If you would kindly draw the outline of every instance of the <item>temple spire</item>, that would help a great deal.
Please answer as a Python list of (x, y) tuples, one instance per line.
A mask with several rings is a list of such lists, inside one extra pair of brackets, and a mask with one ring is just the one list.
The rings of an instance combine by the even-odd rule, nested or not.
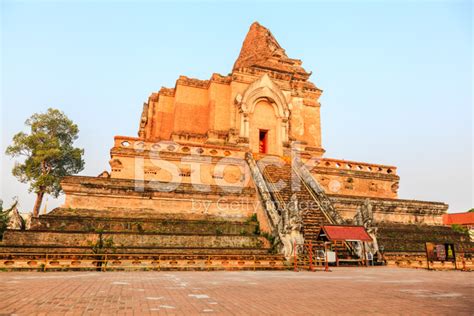
[(239, 56), (234, 65), (234, 69), (239, 68), (244, 68), (249, 67), (260, 62), (263, 62), (278, 52), (286, 56), (284, 51), (269, 30), (261, 25), (257, 22), (254, 22), (250, 27), (242, 46)]
[(292, 59), (287, 56), (284, 49), (282, 48), (273, 35), (270, 30), (261, 25), (257, 22), (254, 22), (250, 27), (249, 31), (246, 36), (239, 55), (234, 65), (233, 70), (253, 67), (275, 71), (302, 75), (304, 77), (309, 77), (309, 75), (301, 66), (301, 61), (296, 59)]

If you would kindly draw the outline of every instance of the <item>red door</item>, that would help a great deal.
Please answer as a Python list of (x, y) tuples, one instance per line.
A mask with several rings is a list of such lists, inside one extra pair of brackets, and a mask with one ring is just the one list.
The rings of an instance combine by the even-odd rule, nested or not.
[(259, 130), (259, 153), (267, 153), (267, 147), (268, 131), (266, 130)]

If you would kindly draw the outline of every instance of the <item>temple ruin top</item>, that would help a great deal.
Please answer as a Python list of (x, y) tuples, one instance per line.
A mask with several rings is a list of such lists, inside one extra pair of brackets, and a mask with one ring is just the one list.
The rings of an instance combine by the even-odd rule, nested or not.
[(289, 58), (270, 31), (256, 21), (251, 26), (244, 40), (238, 57), (231, 73), (226, 76), (214, 73), (209, 80), (204, 80), (180, 76), (173, 87), (163, 87), (157, 92), (152, 93), (143, 108), (138, 135), (141, 139), (154, 142), (162, 140), (200, 144), (209, 144), (238, 147), (243, 150), (259, 151), (259, 138), (264, 138), (264, 133), (268, 143), (265, 153), (281, 155), (289, 150), (289, 144), (295, 141), (302, 144), (302, 150), (320, 157), (324, 152), (321, 143), (319, 98), (322, 91), (308, 80), (311, 74), (303, 68), (301, 60)]
[(234, 65), (233, 70), (253, 67), (291, 74), (300, 79), (307, 80), (311, 74), (307, 72), (302, 66), (302, 61), (298, 59), (293, 59), (288, 57), (283, 49), (269, 30), (255, 21), (251, 26), (244, 41), (239, 55)]

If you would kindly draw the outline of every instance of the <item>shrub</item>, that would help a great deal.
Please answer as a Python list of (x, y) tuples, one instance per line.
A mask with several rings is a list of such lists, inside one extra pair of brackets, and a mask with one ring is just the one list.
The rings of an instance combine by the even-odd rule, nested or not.
[(468, 232), (468, 228), (465, 226), (457, 224), (452, 224), (451, 228), (452, 228), (453, 231), (460, 233), (467, 234)]

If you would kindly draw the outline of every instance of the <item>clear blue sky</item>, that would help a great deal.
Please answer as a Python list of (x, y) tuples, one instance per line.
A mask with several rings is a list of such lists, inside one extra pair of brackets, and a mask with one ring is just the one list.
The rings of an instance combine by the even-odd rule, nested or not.
[[(109, 152), (114, 135), (136, 135), (142, 104), (151, 92), (159, 90), (162, 85), (172, 87), (180, 74), (207, 80), (213, 72), (229, 74), (250, 25), (254, 20), (269, 28), (291, 58), (302, 58), (304, 68), (313, 72), (312, 81), (324, 91), (322, 98), (322, 120), (323, 142), (328, 157), (397, 165), (400, 177), (400, 198), (441, 201), (449, 203), (451, 213), (473, 208), (472, 51), (472, 6), (470, 1), (366, 2), (267, 3), (256, 4), (241, 2), (222, 4), (200, 2), (183, 4), (140, 2), (75, 2), (71, 4), (2, 1), (1, 94), (1, 196), (7, 205), (16, 194), (24, 211), (32, 209), (34, 196), (27, 193), (27, 186), (19, 183), (10, 173), (14, 161), (4, 155), (4, 151), (14, 134), (23, 128), (23, 123), (32, 113), (44, 111), (49, 107), (60, 108), (80, 126), (79, 145), (85, 148), (86, 169), (81, 174), (96, 175), (108, 168)], [(48, 208), (60, 204), (49, 198)]]

